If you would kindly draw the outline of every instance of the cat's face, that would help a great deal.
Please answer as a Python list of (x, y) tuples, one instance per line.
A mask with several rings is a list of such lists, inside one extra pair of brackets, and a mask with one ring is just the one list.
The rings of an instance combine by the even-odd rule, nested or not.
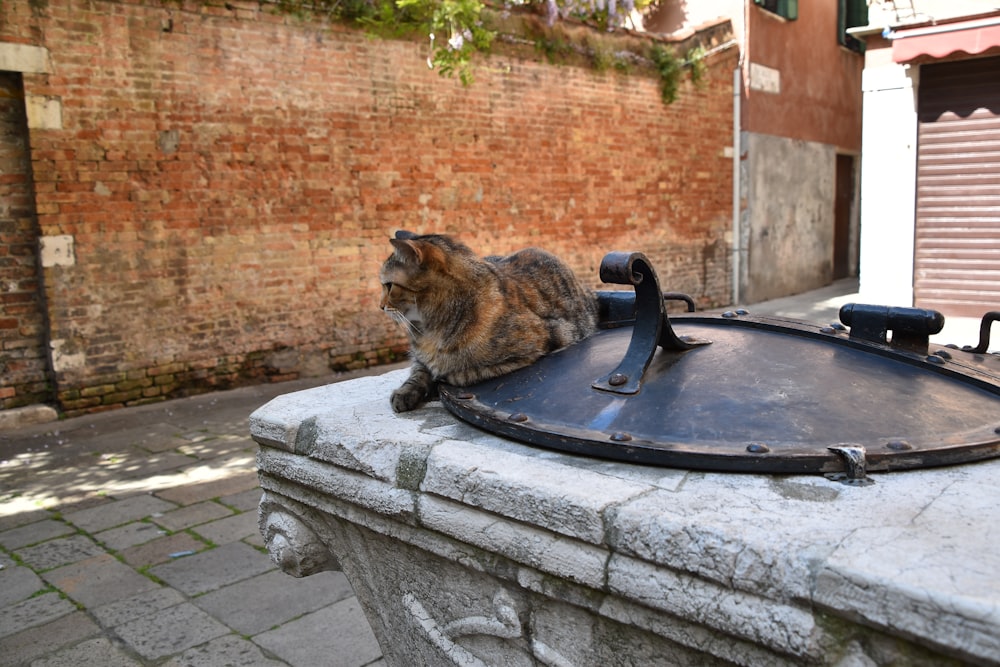
[(394, 251), (383, 264), (380, 273), (382, 288), (381, 308), (414, 335), (422, 333), (435, 322), (448, 315), (441, 315), (454, 300), (456, 291), (468, 287), (460, 277), (470, 263), (477, 260), (471, 250), (449, 237), (435, 234), (419, 236), (410, 232), (400, 231), (390, 241)]
[(382, 286), (382, 297), (380, 301), (380, 308), (407, 329), (419, 331), (419, 325), (421, 321), (420, 313), (417, 303), (417, 292), (406, 285), (406, 277), (397, 271), (383, 272), (381, 276)]
[(426, 271), (422, 269), (419, 256), (415, 255), (408, 241), (399, 241), (392, 239), (395, 251), (384, 263), (380, 272), (380, 280), (382, 288), (381, 309), (411, 333), (420, 333), (420, 325), (422, 320), (418, 303), (420, 293), (428, 290)]

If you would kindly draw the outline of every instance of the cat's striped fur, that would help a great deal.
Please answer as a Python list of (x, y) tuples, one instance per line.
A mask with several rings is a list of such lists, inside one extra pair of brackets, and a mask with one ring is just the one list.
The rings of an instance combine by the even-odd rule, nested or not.
[(584, 339), (595, 330), (597, 315), (596, 297), (560, 259), (545, 251), (531, 247), (506, 257), (479, 258), (463, 243), (445, 235), (420, 235), (399, 231), (390, 241), (395, 250), (381, 268), (382, 297), (380, 307), (404, 326), (410, 337), (413, 366), (408, 380), (392, 394), (391, 405), (396, 412), (410, 411), (435, 395), (437, 382), (465, 387), (529, 365), (543, 355)]

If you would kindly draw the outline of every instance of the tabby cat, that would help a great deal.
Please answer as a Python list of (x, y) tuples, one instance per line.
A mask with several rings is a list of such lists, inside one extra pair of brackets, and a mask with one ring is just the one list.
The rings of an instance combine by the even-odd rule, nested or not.
[(392, 393), (391, 406), (395, 412), (410, 411), (436, 396), (437, 382), (465, 387), (525, 367), (547, 353), (579, 341), (596, 330), (597, 306), (595, 294), (581, 283), (565, 264), (548, 252), (531, 247), (506, 257), (479, 258), (466, 245), (446, 235), (419, 235), (400, 230), (390, 242), (395, 250), (381, 267), (382, 298), (379, 307), (406, 328), (411, 342), (412, 371), (406, 382)]

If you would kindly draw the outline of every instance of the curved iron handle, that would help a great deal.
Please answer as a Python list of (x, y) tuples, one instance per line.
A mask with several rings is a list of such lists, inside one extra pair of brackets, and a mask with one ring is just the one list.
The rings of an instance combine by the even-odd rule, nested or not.
[(967, 350), (970, 352), (980, 354), (986, 354), (989, 348), (991, 328), (992, 323), (996, 322), (1000, 322), (1000, 311), (988, 311), (983, 317), (980, 326), (980, 336), (978, 345), (974, 348)]
[[(712, 342), (685, 337), (678, 337), (672, 329), (664, 304), (664, 295), (660, 289), (658, 278), (645, 255), (638, 252), (610, 252), (603, 258), (600, 269), (600, 276), (603, 282), (633, 286), (635, 290), (635, 303), (636, 317), (630, 342), (627, 351), (615, 370), (595, 381), (592, 388), (623, 394), (636, 394), (639, 390), (642, 378), (658, 346), (673, 350), (686, 350)], [(688, 297), (683, 299), (693, 305), (693, 301)]]

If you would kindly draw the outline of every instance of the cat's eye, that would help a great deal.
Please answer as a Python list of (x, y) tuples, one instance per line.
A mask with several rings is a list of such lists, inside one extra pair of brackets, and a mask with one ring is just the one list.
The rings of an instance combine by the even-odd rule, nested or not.
[(395, 292), (397, 296), (404, 292), (409, 293), (414, 291), (406, 286), (397, 283), (391, 282), (384, 282), (383, 287), (387, 294)]

